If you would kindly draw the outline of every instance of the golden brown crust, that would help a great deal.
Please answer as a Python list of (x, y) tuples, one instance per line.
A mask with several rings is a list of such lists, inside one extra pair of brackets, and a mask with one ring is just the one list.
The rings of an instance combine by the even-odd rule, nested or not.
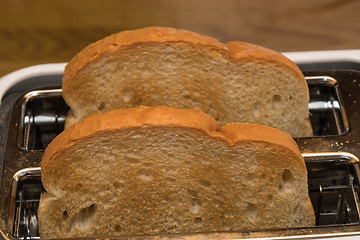
[(82, 138), (85, 138), (102, 131), (108, 131), (125, 129), (144, 126), (173, 126), (188, 127), (211, 134), (212, 131), (216, 133), (219, 126), (216, 121), (204, 113), (193, 110), (186, 110), (159, 106), (157, 107), (150, 107), (142, 106), (138, 108), (119, 109), (104, 113), (95, 114), (71, 126), (54, 139), (47, 148), (42, 159), (42, 171), (45, 171), (47, 166), (50, 162), (52, 157), (59, 151), (72, 145)]
[(215, 39), (204, 35), (184, 30), (165, 27), (147, 27), (142, 29), (134, 30), (124, 31), (111, 35), (88, 46), (81, 51), (66, 65), (63, 80), (63, 89), (67, 88), (73, 76), (88, 64), (101, 57), (102, 55), (122, 50), (128, 47), (140, 44), (161, 43), (167, 43), (186, 42), (184, 43), (200, 46), (205, 46), (227, 53), (227, 46), (219, 42)]
[(88, 46), (77, 54), (67, 65), (65, 68), (63, 79), (63, 89), (66, 94), (73, 77), (87, 65), (95, 61), (105, 54), (108, 54), (141, 44), (172, 43), (184, 43), (191, 45), (205, 47), (220, 52), (234, 62), (239, 62), (243, 60), (248, 61), (252, 59), (256, 59), (265, 62), (270, 62), (284, 66), (288, 68), (296, 74), (302, 82), (306, 86), (306, 82), (299, 68), (290, 60), (280, 53), (263, 47), (243, 42), (230, 42), (225, 45), (213, 38), (203, 35), (185, 30), (163, 27), (148, 27), (137, 30), (124, 31), (111, 35)]
[(45, 173), (52, 159), (58, 152), (71, 146), (77, 142), (103, 131), (118, 131), (131, 128), (147, 126), (175, 126), (203, 132), (215, 138), (226, 142), (232, 146), (243, 141), (252, 141), (265, 142), (279, 145), (291, 150), (301, 158), (301, 154), (294, 140), (287, 134), (279, 130), (269, 127), (260, 125), (245, 123), (236, 123), (227, 125), (220, 128), (218, 123), (208, 115), (202, 112), (194, 110), (188, 110), (161, 106), (155, 107), (150, 107), (142, 106), (138, 108), (124, 109), (119, 109), (104, 113), (96, 114), (73, 125), (64, 131), (52, 141), (46, 150), (42, 159), (42, 176), (45, 177)]
[(273, 50), (260, 46), (249, 43), (238, 41), (231, 41), (226, 44), (230, 52), (234, 62), (249, 61), (255, 59), (260, 62), (269, 62), (278, 65), (286, 66), (290, 70), (300, 79), (303, 79), (302, 83), (307, 89), (307, 84), (302, 73), (296, 64), (292, 61), (282, 54)]
[(274, 128), (262, 125), (255, 124), (249, 123), (233, 123), (223, 126), (220, 130), (222, 134), (224, 134), (229, 141), (233, 145), (239, 143), (243, 141), (257, 141), (266, 142), (283, 146), (291, 150), (300, 157), (302, 157), (301, 153), (294, 139), (284, 132)]

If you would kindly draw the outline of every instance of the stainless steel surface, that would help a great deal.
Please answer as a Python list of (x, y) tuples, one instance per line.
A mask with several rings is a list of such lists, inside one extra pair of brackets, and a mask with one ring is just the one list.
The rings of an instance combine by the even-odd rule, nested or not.
[[(271, 237), (320, 238), (348, 236), (360, 237), (359, 202), (359, 167), (358, 158), (360, 154), (360, 94), (360, 72), (347, 71), (338, 71), (306, 72), (310, 95), (310, 103), (311, 121), (315, 136), (308, 138), (301, 138), (295, 139), (306, 160), (309, 176), (309, 193), (316, 213), (317, 227), (260, 232), (240, 233), (207, 233), (178, 235), (185, 237), (191, 236), (219, 238), (258, 238)], [(6, 146), (3, 159), (0, 194), (0, 232), (5, 239), (11, 239), (38, 238), (36, 211), (40, 194), (43, 190), (40, 179), (39, 167), (43, 151), (51, 140), (62, 131), (68, 107), (64, 102), (59, 87), (42, 90), (29, 91), (13, 104), (9, 126), (7, 130)]]
[(314, 154), (302, 154), (306, 163), (308, 174), (309, 193), (314, 209), (316, 216), (316, 226), (342, 224), (359, 224), (359, 197), (358, 195), (360, 191), (359, 180), (359, 159), (355, 156), (348, 153), (318, 153)]
[(19, 124), (18, 139), (19, 147), (25, 150), (32, 150), (45, 149), (50, 141), (64, 129), (64, 125), (68, 108), (61, 95), (61, 89), (51, 89), (47, 90), (42, 90), (32, 91), (24, 95), (21, 105), (21, 112)]
[(41, 183), (41, 168), (30, 168), (21, 170), (15, 174), (12, 180), (11, 189), (11, 200), (9, 208), (9, 218), (7, 228), (8, 233), (11, 233), (11, 236), (18, 239), (37, 239), (41, 237), (39, 237), (37, 216), (37, 211), (39, 204), (40, 195), (44, 190)]
[(343, 103), (340, 95), (339, 86), (337, 82), (334, 78), (326, 76), (310, 76), (306, 78), (309, 88), (310, 96), (309, 109), (311, 114), (310, 118), (315, 136), (341, 135), (346, 133), (349, 129), (349, 126)]

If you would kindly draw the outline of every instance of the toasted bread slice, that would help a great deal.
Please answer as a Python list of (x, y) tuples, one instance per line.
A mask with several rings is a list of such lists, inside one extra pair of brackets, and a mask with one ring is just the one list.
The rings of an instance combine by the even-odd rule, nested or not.
[(38, 215), (40, 237), (45, 238), (61, 238), (98, 237), (121, 235), (147, 235), (151, 234), (258, 230), (306, 227), (315, 226), (315, 219), (308, 193), (307, 173), (304, 161), (296, 144), (290, 136), (279, 130), (265, 126), (244, 123), (230, 124), (220, 128), (217, 122), (203, 112), (165, 107), (139, 107), (141, 108), (114, 110), (106, 113), (96, 114), (73, 125), (56, 137), (46, 150), (42, 162), (42, 181), (46, 191), (41, 197)]
[(66, 121), (66, 127), (93, 114), (119, 108), (130, 108), (142, 105), (151, 106), (156, 106), (160, 105), (188, 109), (200, 109), (214, 118), (222, 125), (237, 122), (247, 122), (271, 126), (284, 131), (294, 137), (304, 137), (312, 135), (308, 106), (309, 96), (307, 84), (302, 73), (296, 65), (282, 54), (262, 47), (242, 42), (230, 42), (225, 45), (212, 38), (200, 34), (178, 29), (159, 27), (149, 27), (137, 30), (125, 31), (115, 34), (88, 46), (74, 57), (66, 66), (63, 78), (63, 97), (71, 108)]

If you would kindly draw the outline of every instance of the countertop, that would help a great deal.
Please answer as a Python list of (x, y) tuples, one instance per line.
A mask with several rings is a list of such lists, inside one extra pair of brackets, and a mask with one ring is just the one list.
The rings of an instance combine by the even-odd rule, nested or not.
[(123, 30), (140, 28), (147, 26), (166, 26), (185, 29), (208, 35), (218, 39), (222, 42), (234, 40), (246, 41), (264, 46), (281, 52), (298, 51), (353, 49), (360, 49), (360, 0), (287, 0), (148, 0), (34, 0), (0, 0), (0, 77), (21, 68), (38, 64), (49, 63), (67, 62), (79, 51), (87, 45), (106, 36)]

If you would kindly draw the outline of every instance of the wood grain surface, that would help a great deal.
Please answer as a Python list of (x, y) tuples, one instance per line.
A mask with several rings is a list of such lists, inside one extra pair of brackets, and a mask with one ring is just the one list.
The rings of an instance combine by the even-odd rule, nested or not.
[(214, 37), (223, 42), (234, 40), (247, 41), (280, 51), (336, 50), (341, 49), (360, 49), (360, 0), (225, 0), (60, 0), (0, 0), (0, 76), (21, 68), (37, 64), (61, 62), (67, 62), (79, 51), (87, 45), (108, 35), (127, 29), (134, 29), (146, 26), (167, 26), (191, 30)]

